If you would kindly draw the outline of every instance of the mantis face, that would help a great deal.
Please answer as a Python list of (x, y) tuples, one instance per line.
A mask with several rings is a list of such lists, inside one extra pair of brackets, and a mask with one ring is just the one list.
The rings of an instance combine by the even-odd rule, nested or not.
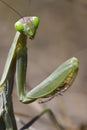
[(15, 29), (20, 32), (28, 36), (29, 36), (30, 39), (34, 38), (34, 37), (36, 33), (37, 28), (39, 24), (39, 18), (35, 16), (30, 17), (32, 16), (28, 17), (25, 17), (21, 19), (15, 23)]

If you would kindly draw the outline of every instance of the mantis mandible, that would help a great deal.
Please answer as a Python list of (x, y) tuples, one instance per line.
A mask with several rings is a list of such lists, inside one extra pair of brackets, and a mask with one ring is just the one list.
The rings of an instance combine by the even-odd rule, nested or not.
[[(2, 77), (1, 76), (0, 87), (0, 93), (1, 91), (0, 99), (2, 102), (2, 106), (1, 117), (0, 121), (2, 122), (0, 127), (1, 129), (2, 130), (6, 129), (7, 130), (17, 130), (17, 126), (16, 125), (13, 110), (12, 99), (12, 95), (14, 80), (14, 76), (16, 72), (16, 82), (18, 97), (20, 101), (21, 102), (25, 104), (31, 103), (39, 99), (48, 98), (49, 100), (53, 98), (55, 96), (59, 94), (61, 94), (69, 88), (73, 82), (76, 77), (78, 70), (78, 59), (74, 57), (73, 57), (66, 61), (59, 67), (48, 77), (42, 82), (34, 88), (27, 93), (26, 94), (25, 88), (26, 82), (26, 78), (27, 60), (27, 37), (28, 37), (32, 40), (34, 37), (40, 21), (38, 17), (34, 16), (29, 16), (31, 17), (24, 17), (15, 23), (15, 28), (17, 31), (10, 49), (5, 66)], [(43, 102), (45, 101), (40, 101)]]

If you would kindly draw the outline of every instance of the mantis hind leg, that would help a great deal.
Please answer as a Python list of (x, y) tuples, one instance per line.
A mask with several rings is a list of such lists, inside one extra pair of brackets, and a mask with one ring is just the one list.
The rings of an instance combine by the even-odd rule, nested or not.
[(42, 116), (47, 113), (49, 113), (50, 116), (54, 124), (58, 130), (65, 130), (62, 126), (57, 120), (53, 112), (49, 109), (47, 109), (43, 110), (40, 114), (37, 115), (23, 126), (20, 130), (24, 130), (27, 129), (33, 124)]
[(5, 124), (3, 120), (2, 116), (1, 114), (0, 121), (0, 130), (6, 130)]
[[(8, 107), (5, 107), (1, 113), (0, 124), (0, 130), (17, 130), (17, 128), (14, 116), (13, 111), (11, 108), (10, 111)], [(12, 113), (10, 113), (11, 110)]]

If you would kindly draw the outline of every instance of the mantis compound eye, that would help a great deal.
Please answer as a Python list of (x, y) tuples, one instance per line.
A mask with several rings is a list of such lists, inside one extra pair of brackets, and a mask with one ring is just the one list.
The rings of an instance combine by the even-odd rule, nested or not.
[(14, 26), (15, 26), (15, 29), (20, 32), (22, 32), (24, 28), (22, 23), (19, 21), (17, 21)]
[(37, 28), (39, 24), (40, 21), (38, 17), (34, 16), (33, 15), (32, 21), (35, 27)]

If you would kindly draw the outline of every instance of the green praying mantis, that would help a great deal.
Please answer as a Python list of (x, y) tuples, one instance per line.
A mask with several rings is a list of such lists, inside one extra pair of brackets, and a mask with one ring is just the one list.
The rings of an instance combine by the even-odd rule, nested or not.
[[(15, 28), (17, 31), (10, 49), (2, 76), (0, 82), (0, 100), (1, 104), (0, 121), (0, 130), (17, 130), (13, 109), (12, 99), (12, 95), (14, 80), (14, 75), (16, 75), (16, 82), (17, 90), (19, 101), (25, 104), (28, 104), (33, 102), (39, 99), (41, 99), (40, 103), (50, 100), (54, 97), (59, 94), (60, 95), (68, 89), (71, 85), (76, 77), (78, 70), (78, 66), (79, 62), (77, 58), (73, 57), (66, 61), (61, 65), (48, 77), (42, 82), (34, 88), (27, 93), (26, 92), (26, 87), (25, 89), (26, 84), (26, 80), (27, 60), (27, 39), (29, 36), (30, 40), (34, 39), (34, 37), (36, 33), (40, 21), (38, 17), (34, 16), (29, 16), (31, 17), (24, 17), (15, 23)], [(51, 110), (46, 110), (40, 114), (37, 118), (35, 117), (32, 121), (32, 123), (36, 120), (42, 115), (46, 112), (50, 111)], [(61, 125), (60, 127), (58, 123), (58, 129), (61, 130), (62, 130)], [(27, 126), (22, 128), (21, 130), (25, 129), (29, 127), (29, 125)], [(47, 100), (42, 100), (42, 99), (46, 99)], [(53, 118), (55, 119), (54, 116), (53, 114)], [(50, 112), (51, 114), (52, 116), (52, 112)]]

